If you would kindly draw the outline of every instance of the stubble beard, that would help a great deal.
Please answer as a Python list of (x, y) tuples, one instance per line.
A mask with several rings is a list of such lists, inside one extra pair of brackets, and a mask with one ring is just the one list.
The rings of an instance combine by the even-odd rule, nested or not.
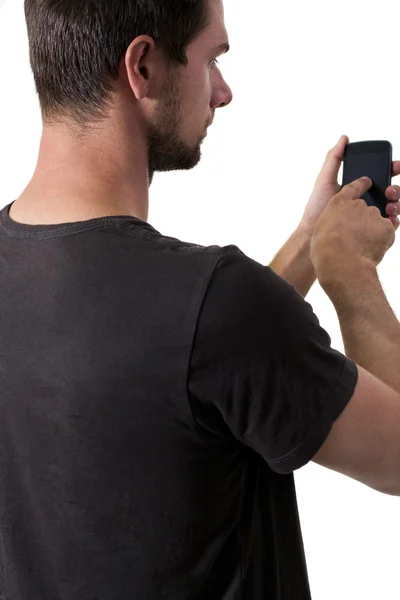
[(163, 91), (163, 99), (160, 104), (149, 136), (148, 157), (149, 185), (151, 185), (155, 172), (163, 172), (179, 170), (191, 170), (201, 161), (201, 144), (205, 136), (198, 141), (195, 146), (191, 147), (184, 143), (179, 135), (183, 120), (181, 96), (178, 77), (172, 75), (168, 79)]

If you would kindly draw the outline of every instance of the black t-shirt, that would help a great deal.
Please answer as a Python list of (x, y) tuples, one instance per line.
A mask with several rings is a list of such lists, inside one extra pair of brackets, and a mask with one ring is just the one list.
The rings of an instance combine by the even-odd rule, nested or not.
[(10, 204), (0, 214), (0, 599), (12, 600), (309, 600), (310, 592), (296, 500), (293, 472), (309, 462), (324, 442), (332, 426), (353, 395), (357, 380), (357, 366), (331, 347), (331, 341), (307, 302), (286, 282), (232, 245), (204, 247), (164, 236), (149, 224), (129, 216), (99, 218), (83, 222), (33, 226), (15, 223), (8, 215)]

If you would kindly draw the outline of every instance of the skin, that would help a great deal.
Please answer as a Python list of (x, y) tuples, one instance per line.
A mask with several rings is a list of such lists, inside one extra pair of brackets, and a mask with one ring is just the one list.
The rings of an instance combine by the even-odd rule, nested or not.
[[(10, 217), (18, 222), (32, 225), (82, 221), (105, 216), (131, 215), (147, 222), (149, 209), (149, 190), (155, 171), (192, 170), (201, 160), (201, 145), (214, 118), (216, 109), (229, 105), (232, 100), (232, 93), (214, 60), (225, 51), (218, 46), (228, 43), (222, 0), (210, 0), (211, 24), (187, 49), (188, 65), (171, 69), (166, 66), (162, 55), (151, 37), (143, 35), (133, 40), (120, 64), (120, 75), (106, 120), (92, 128), (86, 136), (73, 136), (67, 122), (54, 125), (44, 125), (36, 168), (28, 185), (10, 209)], [(343, 136), (341, 144), (330, 151), (308, 202), (299, 230), (310, 237), (315, 224), (332, 197), (340, 189), (337, 177), (347, 138)], [(398, 228), (400, 186), (387, 188), (388, 211), (394, 226)], [(393, 164), (393, 175), (400, 175), (400, 161)]]
[[(316, 181), (313, 191), (307, 205), (299, 228), (307, 235), (312, 235), (315, 226), (331, 199), (339, 193), (342, 187), (338, 182), (339, 171), (342, 163), (346, 147), (350, 141), (347, 136), (341, 136), (338, 142), (327, 154), (324, 163)], [(397, 216), (400, 212), (399, 200), (400, 196), (400, 187), (397, 185), (391, 185), (386, 189), (385, 194), (388, 203), (386, 207), (386, 212), (396, 231), (400, 224)], [(392, 177), (400, 176), (400, 161), (394, 161), (392, 164)]]
[(132, 42), (120, 64), (120, 77), (107, 120), (94, 128), (82, 139), (74, 139), (66, 123), (49, 126), (44, 125), (37, 165), (31, 180), (10, 210), (10, 217), (17, 221), (29, 224), (49, 224), (87, 220), (98, 217), (118, 215), (135, 216), (144, 221), (148, 220), (149, 200), (149, 188), (154, 172), (194, 168), (201, 160), (201, 145), (214, 118), (216, 109), (229, 105), (232, 100), (232, 93), (216, 64), (211, 62), (226, 51), (217, 47), (228, 42), (222, 0), (210, 0), (212, 23), (188, 48), (187, 55), (189, 61), (187, 66), (167, 68), (162, 56), (151, 37), (143, 35), (138, 37)]

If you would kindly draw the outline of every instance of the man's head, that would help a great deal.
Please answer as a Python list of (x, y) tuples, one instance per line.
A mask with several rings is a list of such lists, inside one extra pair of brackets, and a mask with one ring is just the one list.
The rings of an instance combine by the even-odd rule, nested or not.
[(66, 122), (75, 137), (85, 137), (92, 128), (115, 115), (116, 107), (129, 128), (148, 146), (149, 172), (184, 169), (192, 169), (200, 160), (200, 146), (213, 119), (216, 108), (230, 104), (232, 95), (214, 60), (226, 51), (227, 35), (225, 27), (222, 0), (66, 0), (25, 0), (25, 11), (29, 41), (31, 65), (41, 108), (44, 127)]

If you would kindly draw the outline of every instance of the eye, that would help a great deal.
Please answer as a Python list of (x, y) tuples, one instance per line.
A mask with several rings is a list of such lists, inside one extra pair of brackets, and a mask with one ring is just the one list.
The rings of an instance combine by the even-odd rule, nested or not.
[(219, 64), (219, 61), (217, 59), (213, 59), (210, 63), (210, 67), (212, 67), (216, 65), (217, 64)]

